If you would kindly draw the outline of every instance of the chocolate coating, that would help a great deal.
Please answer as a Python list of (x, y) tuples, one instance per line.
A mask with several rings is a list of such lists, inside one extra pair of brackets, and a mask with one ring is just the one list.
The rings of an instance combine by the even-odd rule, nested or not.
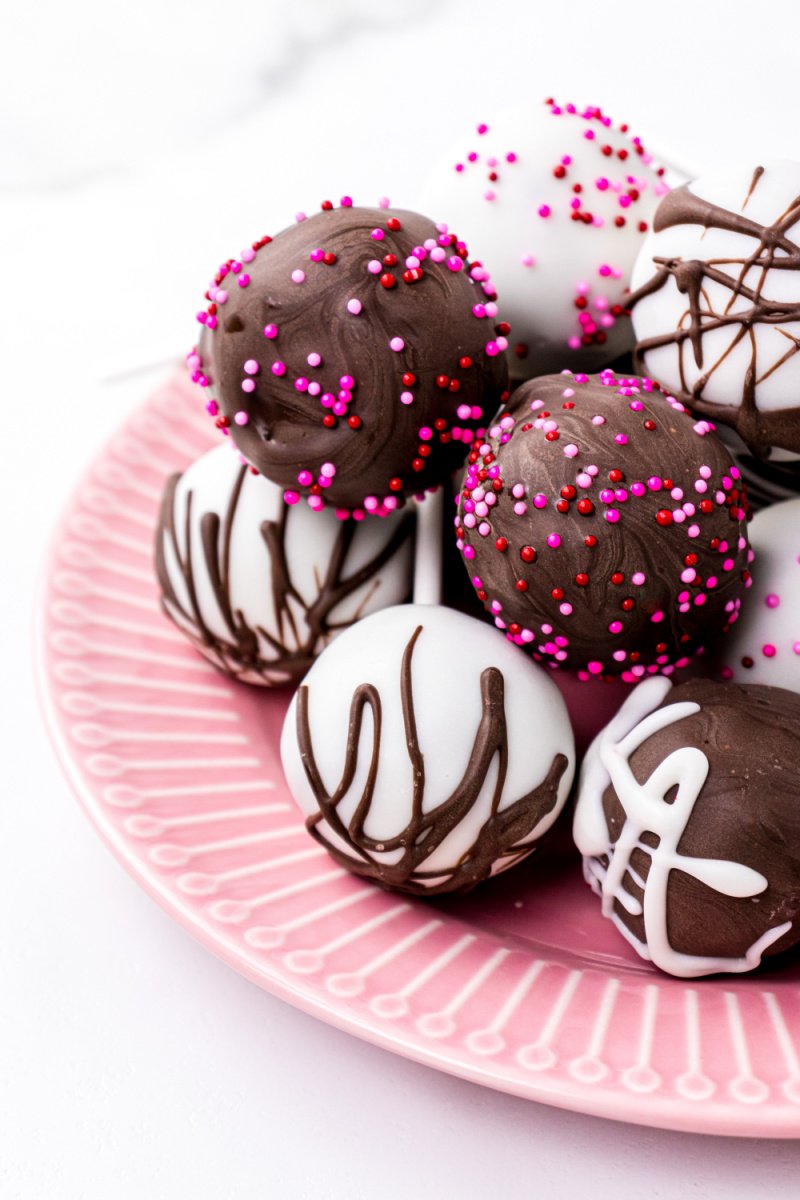
[(502, 424), (492, 427), (485, 455), (473, 450), (460, 494), (456, 530), (459, 546), (479, 597), (495, 615), (495, 623), (521, 645), (529, 645), (536, 658), (598, 674), (620, 674), (631, 683), (647, 669), (682, 666), (735, 617), (749, 578), (745, 519), (747, 503), (737, 471), (723, 442), (647, 379), (619, 377), (609, 371), (597, 376), (558, 374), (529, 381), (514, 393)]
[[(766, 877), (768, 887), (755, 896), (729, 896), (679, 868), (670, 872), (667, 888), (667, 933), (672, 950), (686, 955), (740, 958), (765, 932), (791, 920), (792, 928), (763, 950), (764, 955), (772, 955), (800, 942), (800, 767), (800, 695), (768, 686), (722, 684), (699, 678), (672, 689), (659, 708), (687, 701), (698, 704), (700, 710), (654, 733), (630, 755), (629, 763), (637, 782), (642, 785), (669, 755), (686, 747), (698, 747), (708, 760), (709, 771), (678, 844), (679, 855), (742, 864)], [(612, 785), (603, 794), (603, 808), (612, 844), (617, 840), (627, 815)], [(638, 941), (646, 944), (645, 920), (616, 901), (613, 912)], [(652, 857), (646, 848), (636, 847), (630, 856), (630, 866), (646, 885)], [(645, 892), (628, 871), (624, 878), (624, 889), (641, 903)], [(659, 842), (646, 832), (641, 840), (652, 847)]]
[[(210, 329), (207, 318), (200, 348), (203, 370), (233, 438), (251, 463), (270, 479), (298, 494), (317, 492), (325, 502), (350, 510), (366, 504), (372, 510), (389, 498), (391, 508), (401, 494), (442, 483), (460, 465), (475, 429), (493, 416), (508, 382), (503, 339), (491, 317), (476, 317), (472, 308), (488, 298), (470, 276), (465, 247), (421, 215), (400, 210), (340, 207), (299, 222), (259, 249), (241, 271), (218, 275), (214, 288), (223, 287), (224, 303), (217, 302)], [(419, 268), (409, 268), (405, 261), (418, 249)], [(347, 409), (336, 416), (332, 406), (340, 398)], [(332, 477), (320, 469), (328, 463), (336, 469)], [(457, 410), (466, 405), (470, 416), (459, 418)], [(268, 325), (276, 329), (274, 336), (264, 336)]]

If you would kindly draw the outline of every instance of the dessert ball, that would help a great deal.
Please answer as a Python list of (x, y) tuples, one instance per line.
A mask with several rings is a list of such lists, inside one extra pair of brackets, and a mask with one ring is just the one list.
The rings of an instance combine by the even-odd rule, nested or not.
[(470, 454), (458, 505), (456, 536), (477, 594), (509, 637), (552, 665), (577, 668), (586, 674), (620, 674), (629, 682), (644, 674), (681, 668), (735, 617), (749, 579), (745, 496), (727, 450), (704, 422), (696, 422), (680, 403), (655, 389), (649, 379), (619, 377), (609, 371), (596, 376), (566, 373), (544, 377), (522, 384), (486, 442)]
[(659, 205), (651, 233), (642, 245), (632, 278), (633, 293), (628, 302), (633, 314), (638, 369), (646, 371), (697, 413), (732, 427), (757, 458), (769, 458), (773, 446), (800, 455), (800, 242), (796, 225), (800, 217), (800, 163), (763, 159), (763, 165), (746, 164), (707, 174), (669, 194)]
[(441, 215), (479, 250), (481, 261), (471, 272), (491, 293), (498, 288), (505, 318), (511, 325), (509, 365), (513, 378), (525, 378), (567, 366), (595, 371), (628, 350), (634, 342), (624, 298), (633, 265), (661, 195), (668, 190), (639, 139), (631, 136), (626, 125), (614, 125), (596, 106), (581, 110), (551, 102), (505, 111), (472, 130), (450, 149), (423, 189), (421, 208)]
[(209, 387), (209, 410), (255, 467), (286, 490), (287, 503), (307, 494), (312, 509), (328, 504), (345, 510), (391, 511), (404, 493), (439, 484), (462, 464), (467, 445), (497, 409), (507, 383), (505, 326), (494, 321), (498, 311), (471, 277), (466, 245), (419, 214), (389, 209), (356, 208), (345, 204), (310, 217), (222, 265), (210, 287), (208, 309), (197, 316), (204, 326), (200, 348), (188, 358), (198, 382)]
[(738, 682), (765, 684), (800, 692), (800, 498), (775, 505), (757, 514), (750, 526), (750, 540), (754, 552), (752, 592), (736, 626), (720, 646), (723, 678), (732, 678)]
[(690, 978), (717, 972), (742, 973), (757, 967), (763, 955), (773, 955), (799, 942), (800, 933), (800, 696), (785, 689), (694, 680), (671, 689), (670, 681), (658, 678), (643, 681), (592, 745), (582, 765), (573, 835), (583, 856), (586, 879), (602, 899), (603, 912), (642, 956), (672, 975)]
[(316, 515), (306, 506), (286, 506), (280, 488), (242, 463), (230, 444), (222, 444), (196, 461), (183, 475), (174, 475), (166, 485), (156, 538), (156, 564), (164, 611), (211, 662), (227, 674), (246, 682), (272, 686), (298, 683), (316, 656), (338, 634), (364, 615), (405, 600), (411, 591), (414, 517), (410, 508), (386, 518), (338, 519), (331, 510)]
[(288, 709), (281, 742), (282, 765), (292, 794), (305, 815), (308, 831), (344, 866), (389, 888), (423, 896), (465, 890), (528, 856), (555, 821), (570, 791), (575, 759), (572, 731), (561, 696), (547, 675), (480, 621), (440, 606), (406, 605), (383, 610), (348, 630), (318, 659)]

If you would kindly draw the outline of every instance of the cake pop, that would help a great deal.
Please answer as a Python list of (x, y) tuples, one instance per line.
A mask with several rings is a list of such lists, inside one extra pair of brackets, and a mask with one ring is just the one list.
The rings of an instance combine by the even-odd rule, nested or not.
[(569, 366), (579, 370), (597, 370), (631, 348), (633, 339), (624, 296), (634, 262), (660, 197), (668, 190), (661, 168), (655, 168), (640, 139), (630, 135), (627, 125), (613, 125), (598, 107), (559, 106), (551, 101), (509, 110), (477, 126), (451, 148), (422, 190), (421, 208), (439, 213), (479, 249), (481, 260), (471, 272), (490, 292), (497, 288), (511, 329), (509, 367), (513, 378), (525, 378)]
[(437, 605), (410, 604), (382, 610), (347, 631), (320, 656), (290, 705), (281, 740), (282, 762), (290, 790), (305, 815), (309, 832), (344, 866), (389, 888), (424, 896), (466, 890), (529, 855), (556, 820), (569, 794), (575, 761), (572, 731), (561, 696), (545, 672), (480, 621)]
[(654, 677), (640, 684), (591, 747), (582, 765), (574, 823), (574, 839), (583, 856), (587, 881), (602, 898), (603, 910), (640, 955), (670, 974), (690, 978), (717, 972), (742, 973), (757, 967), (762, 957), (790, 948), (800, 936), (800, 695), (779, 688), (725, 684), (697, 678), (672, 689), (669, 680)]
[(618, 376), (609, 371), (593, 377), (568, 372), (523, 383), (484, 444), (470, 454), (456, 516), (456, 536), (478, 596), (495, 616), (495, 624), (540, 659), (589, 674), (621, 674), (627, 681), (661, 670), (668, 674), (702, 652), (710, 639), (734, 621), (749, 580), (745, 496), (727, 450), (704, 422), (696, 422), (680, 403), (657, 390), (648, 379)]
[(752, 592), (735, 628), (720, 646), (723, 678), (743, 683), (765, 684), (800, 692), (800, 498), (774, 505), (757, 514), (750, 526), (750, 539), (754, 554)]
[(250, 470), (228, 442), (203, 455), (181, 475), (173, 475), (165, 488), (156, 539), (156, 564), (164, 611), (211, 662), (226, 673), (246, 682), (274, 686), (299, 682), (318, 653), (338, 634), (362, 616), (406, 599), (411, 591), (414, 515), (411, 507), (391, 514), (384, 521), (374, 517), (338, 519), (331, 509), (316, 515), (306, 506), (286, 506), (280, 487)]
[(204, 327), (199, 347), (187, 359), (196, 381), (208, 389), (208, 410), (253, 465), (284, 488), (287, 504), (306, 496), (313, 509), (329, 504), (343, 510), (392, 511), (407, 492), (417, 493), (446, 479), (463, 461), (467, 446), (502, 401), (507, 382), (505, 325), (496, 321), (497, 307), (471, 277), (466, 245), (420, 214), (390, 209), (356, 208), (346, 197), (339, 208), (324, 204), (323, 211), (268, 239), (221, 266), (208, 290), (209, 306), (197, 316)]
[(757, 459), (770, 460), (774, 447), (790, 453), (777, 458), (798, 458), (800, 446), (800, 249), (795, 227), (800, 217), (800, 164), (783, 160), (762, 160), (763, 165), (746, 164), (706, 174), (672, 192), (661, 202), (634, 269), (628, 306), (632, 309), (638, 369), (646, 371), (701, 416), (731, 426)]

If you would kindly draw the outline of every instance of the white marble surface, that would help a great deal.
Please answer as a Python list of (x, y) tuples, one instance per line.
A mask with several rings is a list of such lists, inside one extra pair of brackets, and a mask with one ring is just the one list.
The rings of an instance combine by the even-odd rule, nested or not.
[(142, 895), (106, 852), (72, 800), (42, 731), (31, 678), (29, 625), (37, 571), (59, 506), (96, 448), (194, 337), (193, 312), (214, 263), (328, 195), (411, 203), (426, 169), (461, 128), (512, 102), (551, 95), (601, 104), (699, 160), (717, 161), (736, 153), (800, 155), (795, 109), (798, 6), (711, 0), (574, 6), (512, 0), (493, 6), (468, 0), (241, 1), (233, 8), (179, 0), (45, 2), (0, 15), (0, 237), (4, 436), (0, 445), (2, 604), (7, 640), (0, 704), (4, 783), (0, 808), (0, 1191), (5, 1198), (208, 1197), (357, 1200), (363, 1197), (573, 1197), (583, 1186), (595, 1197), (795, 1197), (800, 1166), (800, 1143), (729, 1141), (634, 1128), (548, 1109), (443, 1076), (355, 1040), (264, 994), (207, 954)]

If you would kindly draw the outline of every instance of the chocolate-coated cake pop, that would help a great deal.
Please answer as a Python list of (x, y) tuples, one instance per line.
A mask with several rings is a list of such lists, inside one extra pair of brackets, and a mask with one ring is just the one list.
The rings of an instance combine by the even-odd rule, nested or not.
[(735, 618), (749, 578), (745, 496), (727, 450), (704, 422), (695, 422), (680, 403), (656, 390), (648, 379), (619, 377), (608, 371), (597, 376), (563, 373), (530, 381), (520, 387), (486, 443), (470, 454), (456, 517), (457, 540), (478, 596), (495, 616), (495, 624), (540, 659), (593, 674), (620, 674), (630, 682), (644, 674), (683, 666)]
[(669, 190), (640, 140), (630, 134), (626, 125), (613, 124), (597, 107), (560, 106), (551, 101), (498, 113), (455, 143), (428, 181), (419, 200), (423, 210), (439, 213), (479, 251), (482, 263), (472, 273), (487, 289), (500, 291), (504, 316), (510, 323), (509, 369), (513, 377), (525, 378), (569, 366), (577, 370), (597, 370), (632, 347), (633, 337), (624, 299), (633, 265), (661, 195)]
[(229, 442), (203, 455), (182, 474), (171, 477), (164, 493), (156, 541), (156, 564), (164, 611), (213, 664), (241, 681), (269, 686), (296, 684), (331, 639), (362, 616), (405, 600), (411, 592), (414, 516), (410, 507), (381, 520), (375, 517), (338, 519), (331, 509), (315, 515), (307, 506), (286, 506), (280, 488), (243, 465)]
[(769, 458), (772, 446), (800, 455), (800, 244), (797, 223), (800, 218), (800, 164), (783, 160), (762, 160), (763, 165), (748, 164), (706, 174), (663, 199), (634, 268), (629, 305), (632, 309), (638, 367), (656, 379), (699, 414), (731, 426), (759, 459)]
[(800, 498), (774, 505), (758, 513), (750, 525), (750, 540), (754, 552), (752, 592), (736, 626), (720, 646), (722, 676), (743, 683), (758, 683), (800, 691)]
[(690, 978), (717, 972), (742, 973), (757, 967), (763, 955), (773, 955), (799, 942), (800, 933), (800, 696), (785, 689), (717, 683), (698, 678), (671, 689), (670, 682), (660, 678), (643, 681), (592, 745), (582, 765), (573, 835), (583, 856), (586, 879), (602, 898), (604, 916), (610, 917), (639, 954), (670, 974)]
[(209, 390), (208, 408), (254, 466), (285, 489), (289, 504), (307, 494), (312, 509), (328, 504), (346, 510), (390, 511), (405, 492), (420, 492), (445, 480), (462, 463), (467, 445), (497, 410), (507, 383), (505, 324), (495, 322), (497, 309), (471, 277), (466, 245), (418, 213), (387, 209), (357, 208), (343, 202), (297, 224), (221, 266), (210, 287), (208, 308), (197, 316), (204, 326), (200, 347), (188, 357), (195, 379)]
[(410, 604), (382, 610), (347, 631), (322, 654), (299, 689), (287, 713), (281, 744), (282, 765), (292, 794), (305, 815), (308, 831), (344, 866), (389, 888), (422, 895), (469, 890), (482, 880), (528, 856), (555, 821), (569, 793), (575, 762), (573, 736), (563, 699), (544, 672), (480, 621), (441, 606)]

